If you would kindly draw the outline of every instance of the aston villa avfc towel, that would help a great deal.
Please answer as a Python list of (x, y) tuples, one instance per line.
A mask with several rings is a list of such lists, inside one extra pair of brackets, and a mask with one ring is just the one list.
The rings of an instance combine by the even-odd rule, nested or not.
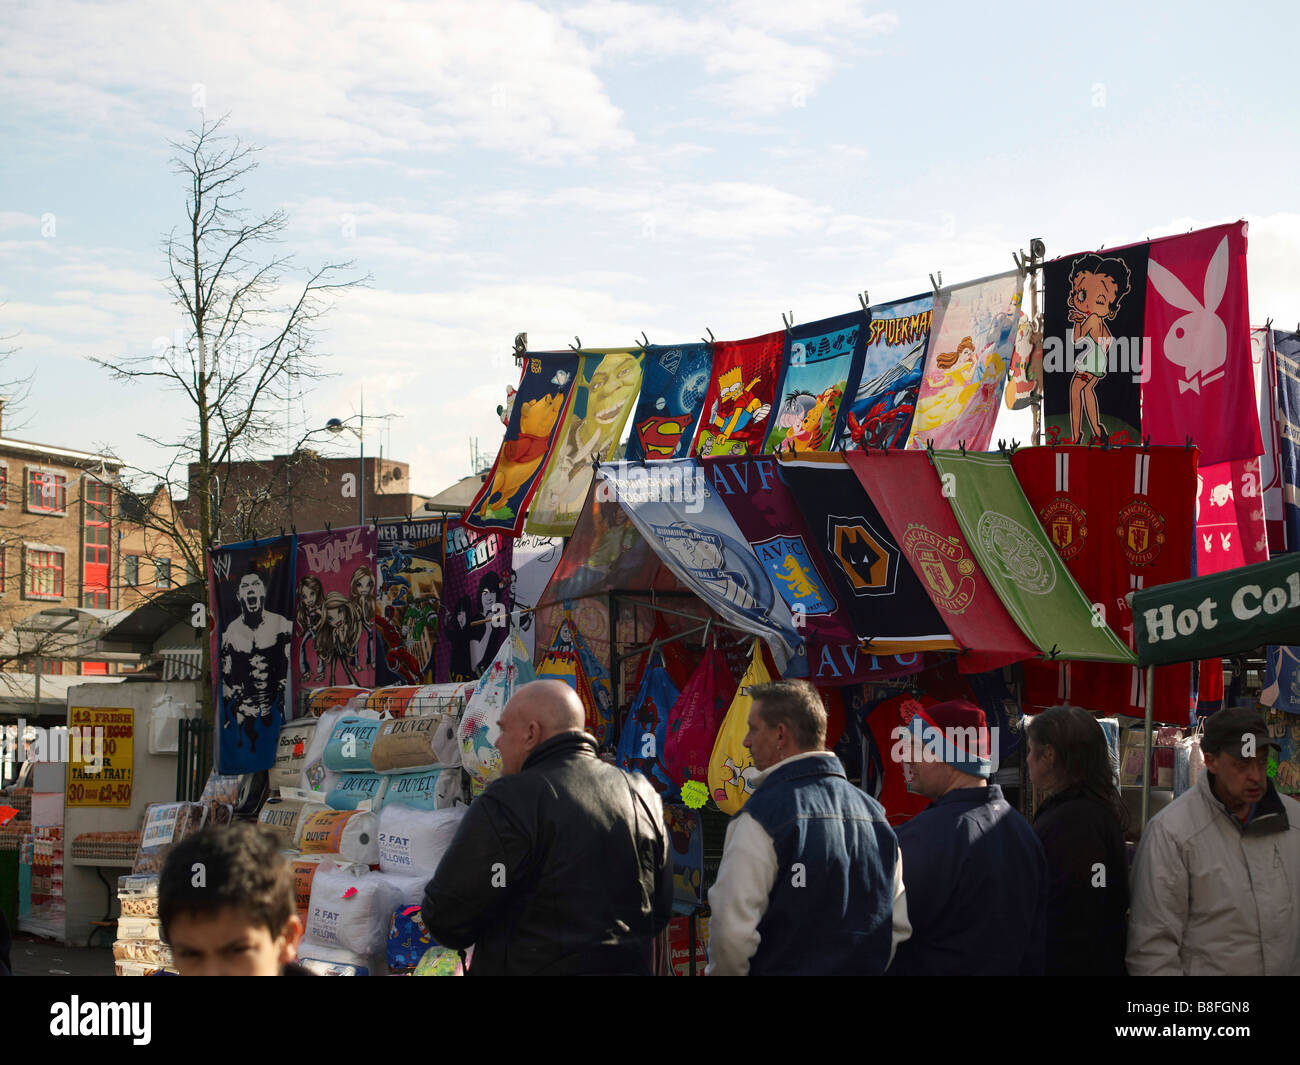
[(873, 654), (956, 649), (955, 643), (909, 562), (852, 470), (835, 454), (782, 460), (781, 470), (815, 539), (815, 547), (826, 559), (825, 571), (831, 576), (834, 593), (845, 604), (858, 637), (868, 641)]
[(1144, 342), (1148, 247), (1145, 243), (1112, 250), (1073, 254), (1044, 264), (1043, 415), (1047, 443), (1139, 443)]
[(1023, 278), (1017, 270), (1006, 274), (942, 291), (935, 311), (924, 371), (908, 447), (952, 448), (962, 444), (969, 450), (986, 450), (992, 437), (1019, 325)]
[(905, 446), (909, 435), (925, 362), (925, 353), (931, 329), (934, 300), (933, 294), (872, 307), (861, 368), (849, 381), (835, 432), (836, 450)]
[(982, 672), (1036, 656), (1037, 651), (1012, 620), (978, 566), (943, 493), (941, 483), (926, 453), (884, 452), (849, 452), (845, 458), (923, 583), (942, 620), (965, 652), (956, 659), (962, 672)]
[(1246, 224), (1240, 221), (1150, 242), (1144, 335), (1151, 339), (1151, 368), (1141, 386), (1143, 434), (1155, 443), (1182, 445), (1189, 435), (1200, 450), (1202, 465), (1256, 458), (1263, 450), (1253, 391), (1246, 264)]
[(851, 623), (834, 594), (822, 557), (773, 456), (701, 459), (708, 483), (722, 500), (762, 564), (804, 635), (814, 643), (841, 643), (855, 639)]
[[(1020, 449), (1010, 459), (1018, 481), (1061, 560), (1107, 625), (1133, 645), (1133, 620), (1128, 595), (1132, 591), (1191, 577), (1197, 454), (1192, 449), (1167, 447), (1108, 449), (1065, 446)], [(1064, 662), (1025, 663), (1025, 703), (1036, 708), (1071, 703), (1097, 712), (1141, 716), (1145, 706), (1145, 672), (1137, 666)], [(1190, 662), (1157, 669), (1154, 719), (1167, 723), (1186, 724), (1191, 696)]]
[(712, 356), (709, 344), (697, 343), (672, 346), (651, 345), (645, 349), (643, 382), (627, 444), (626, 457), (628, 461), (657, 460), (686, 457), (690, 450), (710, 379)]
[(1134, 662), (1133, 652), (1108, 626), (1097, 624), (1090, 603), (1056, 554), (1017, 481), (1006, 455), (937, 451), (932, 454), (948, 500), (977, 561), (1019, 628), (1044, 654), (1056, 648), (1063, 657), (1089, 661)]
[(642, 349), (604, 349), (583, 351), (571, 403), (558, 432), (555, 446), (528, 514), (527, 532), (540, 536), (571, 536), (593, 480), (592, 461), (608, 459), (616, 448), (642, 382)]
[(768, 422), (770, 426), (763, 449), (764, 453), (824, 451), (829, 450), (844, 393), (850, 379), (859, 374), (866, 341), (867, 314), (859, 311), (795, 327), (791, 332), (790, 353), (777, 394), (778, 402)]
[(578, 366), (578, 355), (566, 353), (529, 354), (526, 359), (501, 448), (488, 478), (465, 513), (465, 524), (481, 530), (499, 529), (517, 537), (523, 531), (525, 511), (539, 483), (572, 395)]
[(268, 770), (275, 762), (276, 738), (283, 723), (290, 718), (290, 659), (294, 606), (295, 536), (248, 542), (213, 549), (210, 554), (209, 600), (213, 622), (211, 659), (215, 715), (217, 771), (227, 776)]
[(719, 342), (714, 345), (712, 372), (692, 453), (703, 457), (760, 453), (768, 428), (786, 350), (787, 334), (782, 331), (734, 342)]

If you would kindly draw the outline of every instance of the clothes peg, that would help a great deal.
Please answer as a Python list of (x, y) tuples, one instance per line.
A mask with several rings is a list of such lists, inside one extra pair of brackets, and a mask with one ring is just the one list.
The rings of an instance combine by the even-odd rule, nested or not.
[(648, 339), (644, 330), (643, 330), (641, 334), (642, 347), (650, 347)]
[(942, 284), (942, 270), (937, 271), (937, 282), (936, 279), (936, 274), (930, 274), (930, 280), (933, 288), (935, 299), (939, 297)]
[(869, 291), (865, 289), (858, 297), (861, 308), (865, 312), (869, 312), (870, 308)]
[(701, 338), (702, 342), (707, 343), (711, 347), (715, 344), (715, 340), (711, 330), (706, 327), (706, 332), (708, 335), (707, 340)]
[(327, 519), (324, 524), (325, 524), (325, 530), (328, 534), (331, 530), (331, 524)]
[(579, 337), (575, 335), (574, 340), (575, 340), (575, 344), (570, 345), (570, 350), (577, 352), (581, 352), (581, 342)]
[(792, 332), (793, 320), (793, 311), (791, 311), (788, 318), (784, 312), (782, 312), (782, 317), (786, 332), (789, 334)]

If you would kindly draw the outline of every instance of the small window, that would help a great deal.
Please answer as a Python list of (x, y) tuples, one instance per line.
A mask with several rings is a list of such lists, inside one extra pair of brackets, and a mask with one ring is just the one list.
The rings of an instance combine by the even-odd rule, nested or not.
[(0, 510), (7, 506), (7, 481), (8, 471), (7, 464), (0, 463)]
[(24, 572), (24, 594), (26, 598), (57, 601), (64, 597), (64, 554), (62, 550), (40, 547), (29, 547), (25, 549)]
[(108, 609), (108, 593), (105, 591), (87, 592), (83, 593), (83, 607), (104, 609)]
[[(200, 582), (202, 578), (195, 564), (192, 560), (187, 559), (185, 564), (186, 574), (186, 579), (189, 584)], [(2, 569), (0, 569), (0, 576), (2, 576)]]
[(66, 513), (67, 491), (67, 479), (65, 475), (50, 470), (34, 469), (29, 468), (27, 472), (27, 510), (45, 513)]
[(124, 555), (122, 560), (123, 562), (123, 580), (125, 585), (132, 586), (137, 586), (139, 583), (139, 556), (135, 555)]
[(155, 586), (162, 588), (171, 587), (171, 564), (170, 559), (164, 558), (155, 559)]

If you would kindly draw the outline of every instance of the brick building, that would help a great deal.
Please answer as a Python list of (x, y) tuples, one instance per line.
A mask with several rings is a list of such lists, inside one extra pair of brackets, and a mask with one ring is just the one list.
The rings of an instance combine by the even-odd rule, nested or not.
[(108, 668), (102, 662), (69, 663), (40, 655), (41, 641), (21, 631), (20, 622), (50, 607), (83, 607), (105, 611), (118, 606), (114, 585), (115, 493), (121, 463), (107, 456), (8, 438), (0, 432), (0, 672), (33, 672), (39, 662), (44, 673), (104, 674)]
[[(364, 478), (359, 476), (362, 467), (358, 458), (329, 458), (304, 448), (291, 455), (277, 455), (270, 459), (223, 464), (217, 471), (213, 494), (220, 504), (220, 540), (227, 542), (276, 535), (294, 528), (303, 532), (357, 524), (362, 513), (366, 521), (423, 514), (428, 496), (411, 491), (409, 464), (381, 457), (364, 459)], [(197, 464), (189, 464), (189, 499), (176, 504), (192, 528), (197, 526)]]
[(179, 507), (174, 503), (166, 486), (159, 483), (151, 493), (139, 494), (124, 490), (119, 491), (117, 542), (118, 560), (115, 569), (116, 606), (127, 609), (151, 600), (168, 589), (202, 580), (203, 564), (202, 548), (196, 536), (190, 532)]

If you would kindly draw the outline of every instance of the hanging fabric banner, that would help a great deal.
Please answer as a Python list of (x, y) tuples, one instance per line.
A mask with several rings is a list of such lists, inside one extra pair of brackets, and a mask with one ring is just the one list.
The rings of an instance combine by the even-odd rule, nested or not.
[(934, 296), (930, 294), (872, 308), (860, 370), (849, 380), (835, 432), (835, 450), (905, 446), (911, 427), (925, 362), (925, 354), (932, 323)]
[[(1019, 484), (1062, 562), (1109, 627), (1133, 645), (1134, 627), (1129, 594), (1137, 589), (1187, 579), (1192, 575), (1197, 459), (1195, 449), (1163, 447), (1106, 449), (1066, 446), (1020, 449), (1010, 459)], [(1061, 661), (1024, 663), (1025, 704), (1038, 708), (1064, 704), (1080, 706), (1099, 713), (1142, 716), (1146, 707), (1145, 671), (1136, 666)], [(1156, 674), (1154, 718), (1162, 723), (1187, 725), (1191, 696), (1191, 665), (1185, 663), (1161, 668)]]
[(848, 382), (860, 369), (866, 338), (867, 314), (859, 311), (792, 328), (790, 340), (790, 351), (763, 447), (763, 453), (825, 451), (831, 446), (840, 407)]
[(381, 523), (378, 530), (379, 609), (375, 619), (379, 648), (375, 668), (375, 687), (432, 684), (436, 678), (436, 650), (443, 582), (443, 541), (444, 523), (442, 519), (423, 519), (418, 521)]
[(1004, 393), (1004, 403), (1008, 410), (1024, 409), (1034, 403), (1036, 395), (1041, 398), (1043, 385), (1043, 350), (1042, 335), (1022, 309), (1014, 345), (1012, 361)]
[(757, 639), (752, 646), (749, 665), (741, 680), (718, 733), (708, 764), (708, 785), (710, 796), (723, 813), (733, 815), (741, 809), (754, 789), (753, 778), (757, 773), (750, 749), (743, 743), (748, 731), (748, 718), (753, 699), (749, 692), (753, 686), (771, 681)]
[(1145, 243), (1098, 253), (1079, 253), (1044, 263), (1043, 416), (1046, 443), (1088, 443), (1137, 444), (1141, 437), (1141, 380), (1143, 373), (1146, 289), (1148, 255)]
[(438, 683), (462, 682), (476, 679), (488, 669), (506, 640), (511, 609), (511, 582), (514, 541), (503, 534), (472, 529), (459, 522), (449, 522), (445, 533), (442, 621), (438, 635)]
[(767, 432), (786, 351), (787, 333), (779, 331), (741, 341), (719, 342), (714, 345), (711, 376), (692, 453), (700, 456), (747, 455), (760, 453)]
[(592, 462), (607, 460), (616, 449), (642, 381), (642, 349), (619, 349), (583, 350), (570, 405), (556, 437), (556, 443), (528, 515), (527, 532), (541, 536), (567, 536), (572, 533), (592, 481)]
[(209, 607), (213, 619), (211, 653), (216, 740), (216, 771), (227, 776), (269, 770), (275, 763), (277, 737), (282, 724), (292, 716), (290, 694), (290, 654), (293, 635), (295, 536), (217, 547), (210, 552)]
[(332, 531), (299, 534), (296, 545), (296, 578), (293, 641), (293, 690), (300, 699), (309, 688), (341, 685), (374, 688), (378, 642), (376, 628), (378, 577), (377, 573), (378, 535), (373, 524)]
[(1300, 554), (1289, 552), (1269, 561), (1135, 592), (1133, 607), (1138, 636), (1138, 659), (1141, 665), (1168, 663), (1223, 656), (1268, 645), (1300, 644)]
[(1266, 669), (1263, 688), (1259, 696), (1259, 702), (1264, 706), (1283, 711), (1289, 714), (1300, 715), (1300, 647), (1284, 646), (1268, 646), (1265, 651)]
[(964, 652), (956, 659), (962, 672), (983, 672), (1036, 656), (1037, 651), (1012, 620), (978, 565), (960, 529), (927, 454), (876, 452), (848, 452), (846, 461), (880, 513), (916, 574), (920, 577), (939, 615)]
[[(784, 601), (776, 592), (768, 574), (716, 493), (707, 487), (704, 469), (692, 458), (644, 465), (606, 464), (597, 472), (665, 564), (721, 617), (744, 630), (777, 642), (788, 656), (794, 657), (803, 640)], [(794, 664), (795, 675), (803, 675)]]
[(735, 694), (736, 684), (726, 664), (726, 656), (715, 645), (706, 651), (699, 665), (681, 691), (669, 714), (664, 764), (675, 786), (680, 789), (689, 781), (694, 781), (707, 788), (708, 766), (713, 747), (727, 708)]
[(1295, 551), (1300, 550), (1300, 334), (1272, 330), (1272, 341), (1275, 358), (1277, 385), (1277, 403), (1279, 423), (1279, 457), (1281, 470), (1286, 550)]
[(1197, 479), (1198, 515), (1196, 529), (1197, 575), (1204, 576), (1241, 566), (1263, 561), (1269, 557), (1267, 532), (1259, 486), (1259, 458), (1200, 466)]
[(1201, 452), (1203, 465), (1256, 458), (1263, 450), (1252, 381), (1246, 259), (1246, 224), (1240, 221), (1150, 242), (1144, 335), (1151, 339), (1151, 366), (1142, 381), (1143, 434), (1154, 443), (1182, 445), (1189, 435)]
[(835, 595), (822, 557), (773, 456), (701, 459), (709, 485), (725, 505), (789, 609), (798, 629), (814, 643), (856, 641), (852, 624)]
[(555, 679), (563, 681), (575, 690), (583, 704), (585, 721), (584, 728), (603, 745), (608, 737), (612, 714), (612, 706), (607, 675), (598, 679), (598, 684), (594, 687), (586, 671), (593, 659), (571, 617), (566, 616), (558, 627), (551, 645), (537, 669), (537, 679)]
[(676, 800), (678, 791), (664, 763), (669, 714), (680, 693), (664, 668), (662, 655), (656, 648), (639, 688), (622, 724), (615, 761), (626, 772), (642, 773), (666, 802)]
[(874, 653), (892, 654), (917, 651), (952, 650), (958, 647), (881, 515), (841, 455), (812, 455), (782, 460), (780, 467), (815, 541), (815, 549), (825, 558), (824, 570), (831, 578), (833, 591), (846, 608), (858, 639), (868, 641), (867, 649)]
[(711, 376), (712, 354), (708, 343), (696, 343), (673, 346), (651, 345), (645, 349), (644, 377), (625, 454), (628, 461), (658, 460), (685, 457), (689, 454)]
[(1055, 650), (1061, 658), (1131, 663), (1134, 654), (1112, 630), (1095, 617), (1090, 603), (1055, 553), (1016, 479), (1007, 456), (996, 454), (935, 451), (932, 456), (948, 501), (979, 565), (1020, 630), (1046, 655)]
[(1260, 485), (1270, 554), (1286, 551), (1283, 511), (1282, 477), (1279, 440), (1278, 385), (1271, 331), (1265, 328), (1251, 329), (1251, 354), (1263, 449), (1260, 461)]
[(512, 615), (529, 657), (534, 658), (536, 651), (536, 629), (534, 623), (534, 609), (540, 602), (560, 560), (563, 548), (563, 539), (556, 537), (539, 537), (526, 535), (515, 538), (512, 547), (512, 565), (509, 596)]
[(464, 521), (471, 527), (483, 530), (498, 529), (517, 536), (523, 531), (525, 513), (554, 447), (557, 433), (572, 396), (578, 365), (578, 355), (563, 353), (539, 353), (526, 356), (518, 391), (514, 397), (501, 449), (483, 486), (465, 512)]
[(963, 442), (968, 450), (985, 450), (991, 441), (1019, 325), (1023, 278), (1017, 270), (1007, 274), (942, 291), (935, 308), (925, 364), (908, 447), (954, 448)]

